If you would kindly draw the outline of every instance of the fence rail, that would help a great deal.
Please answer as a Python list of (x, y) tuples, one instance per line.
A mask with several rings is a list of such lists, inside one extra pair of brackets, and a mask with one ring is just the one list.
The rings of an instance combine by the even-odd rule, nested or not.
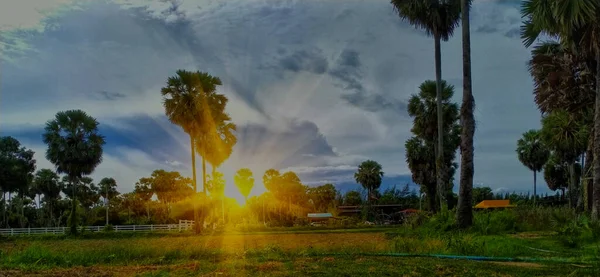
[[(135, 232), (174, 231), (184, 231), (192, 229), (194, 221), (186, 220), (180, 220), (178, 224), (141, 225), (119, 225), (113, 226), (113, 231), (120, 232)], [(0, 229), (0, 235), (30, 235), (53, 234), (64, 234), (69, 231), (69, 227), (42, 227), (40, 228), (12, 228)], [(87, 226), (78, 228), (84, 228), (86, 232), (99, 232), (104, 230), (105, 226)]]

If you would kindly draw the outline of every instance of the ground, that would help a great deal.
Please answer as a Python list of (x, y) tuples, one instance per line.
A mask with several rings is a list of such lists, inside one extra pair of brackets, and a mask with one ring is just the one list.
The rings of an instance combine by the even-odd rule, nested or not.
[[(214, 234), (200, 236), (178, 235), (158, 235), (103, 236), (72, 239), (68, 238), (12, 239), (0, 242), (0, 276), (545, 276), (600, 276), (593, 250), (563, 248), (553, 243), (548, 234), (528, 234), (493, 236), (468, 236), (464, 235), (450, 240), (435, 238), (416, 238), (394, 232), (393, 229), (367, 229), (363, 230), (307, 231), (299, 232)], [(490, 253), (495, 250), (499, 256), (519, 257), (527, 261), (481, 261), (445, 259), (430, 257), (399, 257), (385, 256), (389, 253), (480, 255)], [(564, 256), (570, 260), (555, 261), (550, 259)], [(544, 249), (532, 250), (530, 244)], [(560, 252), (560, 255), (545, 251)], [(485, 241), (482, 247), (478, 242)], [(523, 245), (518, 248), (511, 245)]]

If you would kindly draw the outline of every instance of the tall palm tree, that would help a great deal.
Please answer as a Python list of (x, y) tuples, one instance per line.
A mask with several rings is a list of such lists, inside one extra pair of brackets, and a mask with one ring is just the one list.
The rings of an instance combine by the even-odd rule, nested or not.
[(525, 0), (522, 4), (521, 13), (525, 23), (521, 28), (521, 36), (526, 47), (530, 47), (540, 35), (547, 35), (559, 38), (562, 45), (574, 52), (586, 56), (591, 60), (595, 60), (595, 85), (594, 120), (593, 161), (594, 175), (593, 180), (594, 192), (592, 212), (592, 218), (596, 220), (600, 218), (600, 3), (596, 0), (566, 0), (560, 1), (538, 0)]
[(472, 206), (472, 196), (474, 169), (474, 143), (475, 123), (474, 114), (475, 102), (472, 90), (471, 61), (470, 19), (470, 11), (472, 0), (460, 0), (461, 11), (463, 63), (463, 94), (460, 114), (461, 130), (461, 135), (460, 150), (461, 154), (460, 181), (459, 193), (456, 218), (459, 227), (464, 228), (471, 226), (473, 221)]
[(220, 79), (205, 72), (195, 72), (200, 83), (201, 89), (199, 96), (199, 103), (198, 110), (199, 116), (197, 119), (198, 126), (195, 137), (196, 152), (202, 157), (203, 191), (206, 194), (206, 162), (208, 158), (215, 162), (224, 162), (229, 155), (227, 146), (224, 142), (227, 138), (231, 144), (235, 144), (231, 140), (233, 136), (232, 131), (235, 131), (235, 125), (230, 122), (231, 118), (225, 111), (228, 100), (225, 95), (217, 93), (216, 87), (223, 84)]
[(177, 70), (175, 76), (169, 77), (167, 81), (167, 85), (160, 90), (163, 97), (163, 105), (165, 109), (165, 114), (173, 124), (179, 125), (189, 135), (190, 141), (192, 167), (193, 185), (194, 192), (197, 192), (197, 186), (195, 158), (195, 137), (198, 131), (200, 114), (202, 85), (198, 73), (184, 70)]
[(234, 182), (236, 186), (244, 197), (247, 203), (248, 197), (254, 185), (254, 178), (252, 173), (250, 169), (246, 168), (242, 168), (237, 171), (235, 176), (234, 177)]
[(366, 160), (359, 165), (357, 171), (354, 175), (355, 181), (360, 184), (361, 184), (363, 188), (367, 190), (368, 194), (367, 199), (370, 203), (374, 191), (380, 187), (384, 173), (382, 170), (382, 166), (377, 162), (372, 160)]
[(407, 21), (417, 29), (424, 29), (427, 34), (434, 37), (435, 64), (437, 91), (437, 104), (438, 108), (437, 119), (438, 130), (437, 135), (436, 158), (436, 168), (438, 193), (443, 207), (445, 205), (445, 195), (443, 195), (444, 188), (443, 175), (443, 148), (444, 144), (443, 139), (442, 90), (441, 48), (441, 41), (447, 41), (453, 34), (459, 24), (461, 9), (460, 0), (431, 0), (427, 1), (419, 0), (390, 0), (395, 10), (402, 19)]
[(102, 161), (104, 138), (98, 131), (98, 121), (81, 110), (69, 110), (57, 113), (54, 119), (47, 122), (43, 136), (43, 140), (48, 146), (46, 153), (46, 159), (54, 164), (58, 173), (66, 174), (72, 183), (72, 208), (70, 216), (70, 229), (73, 234), (77, 234), (76, 197), (77, 185), (79, 181), (83, 176), (91, 174)]
[(105, 217), (106, 223), (107, 226), (109, 223), (109, 200), (115, 197), (120, 193), (115, 189), (117, 188), (117, 184), (115, 179), (113, 178), (103, 178), (100, 182), (99, 184), (100, 188), (100, 195), (104, 198), (104, 202), (106, 213)]
[(516, 150), (519, 161), (533, 172), (534, 177), (533, 182), (533, 189), (534, 205), (536, 204), (537, 192), (536, 188), (537, 172), (541, 171), (548, 160), (550, 152), (542, 142), (541, 137), (541, 132), (538, 130), (529, 130), (528, 132), (524, 133), (522, 138), (517, 141), (517, 148)]

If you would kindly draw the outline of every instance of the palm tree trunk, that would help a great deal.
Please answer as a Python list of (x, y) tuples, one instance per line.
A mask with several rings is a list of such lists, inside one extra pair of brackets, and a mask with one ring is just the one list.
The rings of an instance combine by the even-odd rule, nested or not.
[(593, 176), (590, 176), (590, 172), (592, 172), (593, 160), (594, 130), (591, 130), (590, 137), (588, 143), (587, 150), (585, 155), (586, 157), (586, 162), (584, 167), (583, 165), (583, 171), (582, 175), (584, 180), (583, 184), (585, 187), (586, 192), (586, 196), (585, 200), (586, 204), (585, 207), (586, 211), (592, 211), (594, 190), (593, 183)]
[(457, 211), (457, 220), (459, 227), (464, 228), (471, 226), (473, 217), (472, 208), (472, 195), (474, 168), (474, 151), (473, 140), (475, 129), (475, 122), (473, 113), (475, 104), (472, 92), (471, 67), (470, 25), (469, 18), (470, 1), (466, 0), (461, 0), (462, 22), (463, 63), (463, 96), (460, 115), (461, 119), (461, 146), (460, 187)]
[(106, 216), (105, 214), (106, 221), (106, 225), (110, 224), (109, 223), (109, 213), (108, 194), (107, 192), (107, 197), (105, 201), (106, 202), (105, 204)]
[(207, 191), (206, 193), (206, 161), (205, 157), (202, 157), (202, 168), (203, 188), (203, 192), (206, 196)]
[(534, 169), (533, 173), (534, 179), (533, 194), (534, 192), (533, 204), (535, 208), (536, 205), (537, 196), (536, 185), (537, 173)]
[(570, 178), (568, 186), (569, 195), (568, 199), (570, 208), (574, 208), (575, 204), (574, 198), (576, 197), (575, 186), (575, 179), (576, 181), (575, 174), (575, 162), (573, 162), (569, 164), (569, 172)]
[(593, 155), (593, 196), (592, 219), (595, 220), (599, 220), (600, 206), (600, 47), (596, 47), (596, 67), (595, 102), (594, 125), (594, 132)]
[(196, 168), (196, 156), (194, 143), (194, 139), (192, 135), (190, 135), (191, 156), (192, 166), (192, 174), (193, 186), (194, 192), (197, 192), (197, 187)]
[(70, 231), (73, 235), (77, 234), (77, 221), (76, 223), (77, 218), (76, 213), (76, 188), (78, 180), (78, 178), (77, 177), (73, 177), (71, 178), (72, 192), (72, 207), (70, 217)]
[(436, 164), (437, 190), (441, 209), (443, 210), (447, 209), (444, 192), (443, 171), (442, 167), (443, 163), (442, 159), (443, 155), (443, 122), (442, 91), (442, 81), (441, 58), (441, 38), (439, 34), (434, 34), (435, 46), (435, 67), (436, 81), (437, 125), (437, 143)]

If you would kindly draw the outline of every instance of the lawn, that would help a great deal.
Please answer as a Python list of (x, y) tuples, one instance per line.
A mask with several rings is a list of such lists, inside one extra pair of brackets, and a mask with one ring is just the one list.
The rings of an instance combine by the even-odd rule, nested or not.
[[(266, 233), (237, 233), (196, 236), (180, 235), (124, 236), (90, 236), (85, 239), (56, 238), (34, 239), (18, 238), (1, 242), (0, 276), (216, 276), (299, 276), (306, 275), (329, 276), (570, 276), (599, 276), (598, 263), (598, 244), (587, 244), (577, 248), (569, 248), (558, 243), (551, 234), (533, 233), (487, 236), (477, 236), (472, 234), (452, 233), (441, 236), (420, 236), (387, 228), (382, 229), (352, 230), (348, 232), (341, 230), (318, 231), (313, 233), (302, 231)], [(484, 261), (458, 260), (429, 257), (393, 257), (390, 253), (462, 255), (475, 255), (518, 258), (522, 261)]]

